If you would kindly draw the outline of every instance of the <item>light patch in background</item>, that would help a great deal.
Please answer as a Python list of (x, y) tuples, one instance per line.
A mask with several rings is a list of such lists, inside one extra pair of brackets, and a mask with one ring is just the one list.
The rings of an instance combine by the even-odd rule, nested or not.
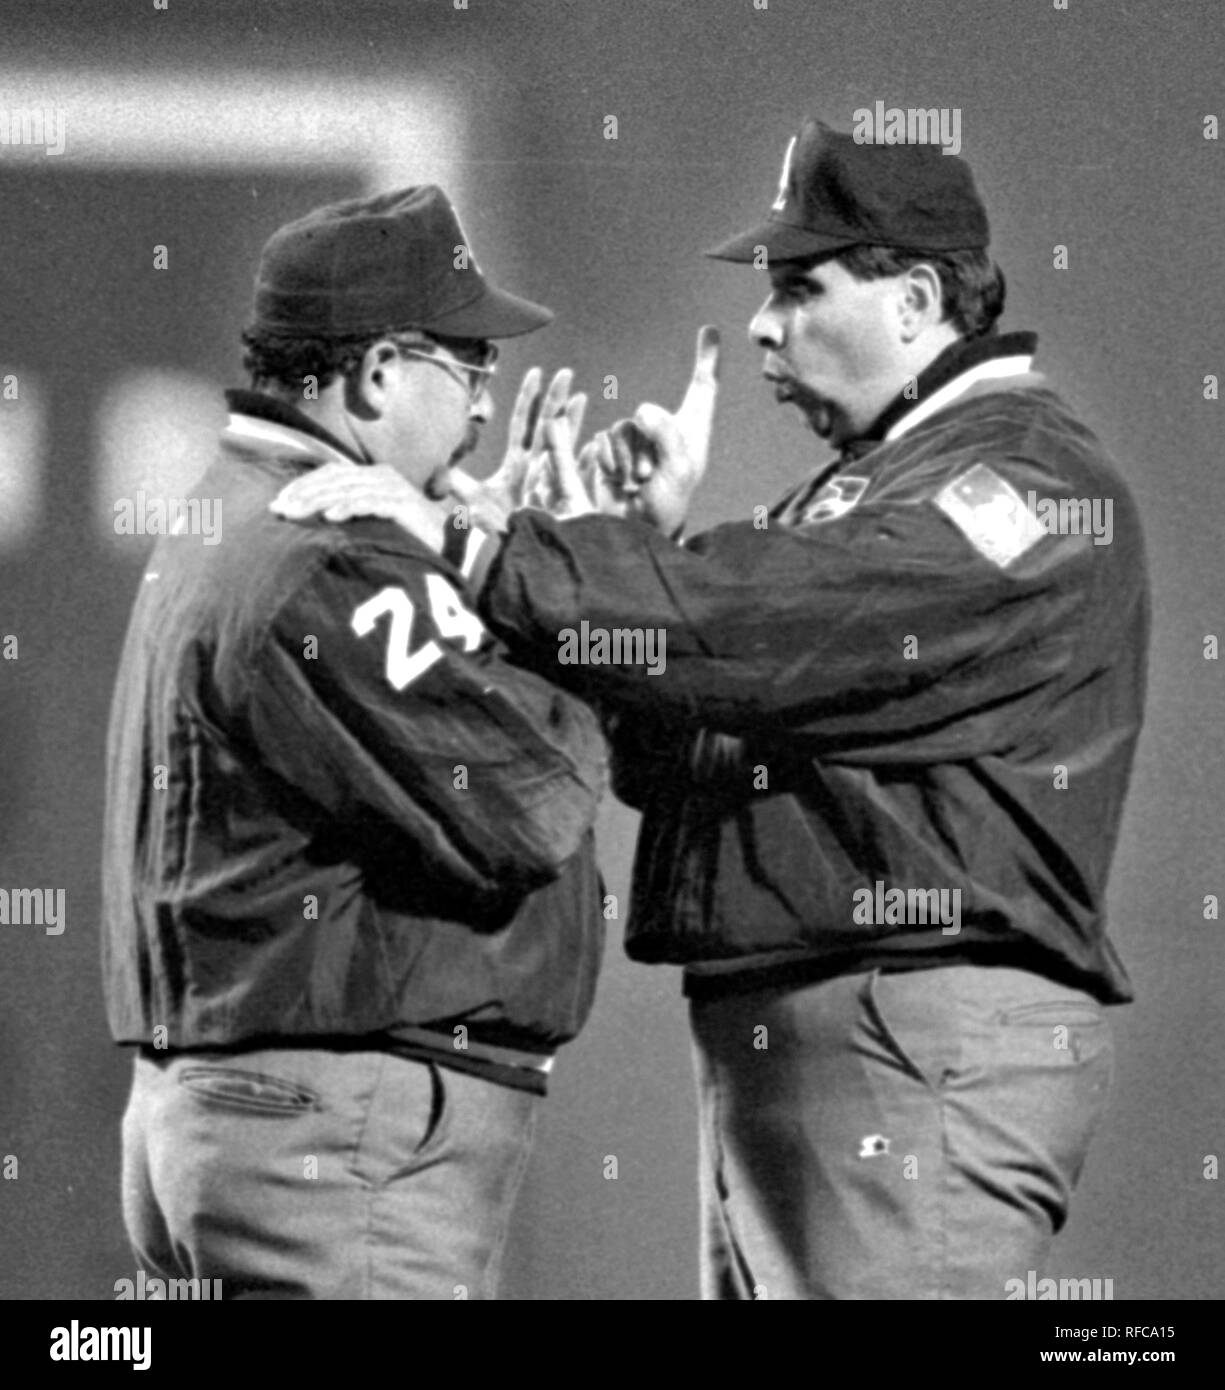
[[(45, 395), (37, 379), (23, 369), (6, 367), (0, 385), (0, 554), (16, 549), (30, 537), (37, 526), (45, 464)], [(4, 385), (10, 376), (14, 379), (18, 399), (4, 399)]]
[(0, 68), (0, 87), (8, 107), (41, 111), (49, 119), (62, 120), (65, 148), (56, 165), (199, 168), (348, 166), (361, 172), (369, 191), (409, 184), (440, 183), (458, 205), (463, 205), (463, 135), (467, 119), (451, 93), (427, 78), (402, 80), (334, 78), (250, 69), (206, 73), (82, 68), (76, 69)]
[(143, 556), (156, 535), (124, 534), (116, 530), (117, 503), (128, 504), (143, 516), (148, 504), (186, 498), (215, 456), (218, 432), (225, 426), (226, 414), (220, 385), (202, 375), (179, 370), (141, 369), (124, 372), (114, 379), (99, 408), (96, 425), (98, 466), (95, 476), (95, 515), (98, 534), (118, 550)]

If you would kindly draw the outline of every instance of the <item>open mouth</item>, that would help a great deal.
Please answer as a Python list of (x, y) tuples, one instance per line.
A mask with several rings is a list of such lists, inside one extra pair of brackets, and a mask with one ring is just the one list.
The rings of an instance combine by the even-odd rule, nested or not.
[(813, 431), (823, 438), (828, 437), (834, 426), (834, 406), (814, 393), (800, 386), (790, 377), (770, 372), (763, 372), (763, 378), (772, 385), (776, 401), (781, 404), (794, 403), (801, 409)]

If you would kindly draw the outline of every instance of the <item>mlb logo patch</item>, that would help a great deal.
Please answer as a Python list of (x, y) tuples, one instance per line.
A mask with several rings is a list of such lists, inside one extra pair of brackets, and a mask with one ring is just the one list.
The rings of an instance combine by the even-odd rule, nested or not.
[(866, 491), (869, 479), (847, 475), (840, 475), (831, 479), (821, 488), (799, 516), (797, 524), (801, 525), (831, 520), (843, 515), (854, 507)]
[(1007, 567), (1046, 535), (1045, 527), (1029, 511), (1019, 493), (1003, 478), (985, 465), (978, 464), (947, 484), (935, 498), (935, 503), (954, 523), (980, 554), (1001, 568)]

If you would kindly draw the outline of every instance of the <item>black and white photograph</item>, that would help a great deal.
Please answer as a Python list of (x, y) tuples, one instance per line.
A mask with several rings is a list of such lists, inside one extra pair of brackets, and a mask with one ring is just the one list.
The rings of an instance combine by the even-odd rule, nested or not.
[(1225, 273), (1225, 12), (1208, 0), (2, 0), (0, 62), (0, 1300), (41, 1305), (22, 1332), (31, 1365), (94, 1361), (181, 1375), (238, 1316), (168, 1303), (843, 1301), (824, 1338), (884, 1340), (882, 1316), (948, 1345), (947, 1367), (982, 1368), (949, 1304), (995, 1302), (979, 1334), (1005, 1362), (1198, 1362), (1207, 1345), (1202, 1305), (1225, 1297), (1225, 834)]

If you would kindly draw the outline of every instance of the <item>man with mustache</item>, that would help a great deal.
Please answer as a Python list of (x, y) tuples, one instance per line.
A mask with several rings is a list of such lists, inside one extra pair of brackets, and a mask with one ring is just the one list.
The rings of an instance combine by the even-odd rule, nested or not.
[[(1104, 1006), (1128, 1001), (1133, 990), (1105, 931), (1105, 889), (1142, 716), (1150, 609), (1137, 512), (1106, 450), (1032, 368), (1033, 334), (997, 332), (1005, 282), (987, 255), (988, 221), (966, 163), (931, 146), (866, 145), (810, 119), (788, 146), (779, 191), (765, 221), (711, 253), (769, 276), (770, 294), (749, 327), (769, 383), (837, 452), (772, 507), (683, 540), (684, 515), (705, 466), (716, 365), (706, 340), (686, 403), (674, 417), (652, 405), (587, 446), (581, 459), (618, 518), (585, 513), (564, 421), (549, 430), (565, 520), (519, 510), (474, 563), (482, 616), (521, 659), (613, 712), (616, 791), (642, 812), (626, 947), (634, 960), (683, 964), (695, 1045), (701, 1130), (702, 1292), (716, 1298), (1001, 1299), (1043, 1261), (1067, 1209), (1107, 1095), (1113, 1052)], [(667, 670), (653, 679), (636, 665), (557, 664), (557, 633), (583, 619), (594, 627), (657, 628), (667, 636)], [(1026, 501), (1112, 499), (1111, 543), (1083, 529), (1052, 530)], [(291, 516), (337, 502), (353, 484), (352, 471), (328, 470), (277, 502)], [(389, 481), (385, 511), (413, 530), (439, 524)]]
[[(109, 737), (103, 954), (109, 1020), (116, 1040), (139, 1050), (123, 1134), (125, 1219), (140, 1267), (161, 1278), (219, 1279), (225, 1297), (457, 1299), (494, 1297), (502, 1244), (554, 1055), (583, 1025), (592, 1003), (603, 942), (602, 896), (591, 827), (606, 781), (604, 737), (587, 707), (511, 664), (473, 611), (461, 549), (428, 546), (384, 522), (287, 528), (267, 508), (286, 483), (334, 460), (359, 468), (390, 459), (406, 489), (440, 485), (490, 415), (494, 340), (539, 329), (552, 314), (487, 282), (441, 189), (427, 185), (323, 207), (280, 229), (263, 249), (246, 349), (253, 389), (229, 393), (230, 422), (196, 494), (214, 499), (224, 522), (219, 546), (164, 536), (144, 573), (119, 671)], [(527, 449), (534, 424), (520, 413), (512, 449)], [(537, 411), (550, 413), (563, 377)]]

